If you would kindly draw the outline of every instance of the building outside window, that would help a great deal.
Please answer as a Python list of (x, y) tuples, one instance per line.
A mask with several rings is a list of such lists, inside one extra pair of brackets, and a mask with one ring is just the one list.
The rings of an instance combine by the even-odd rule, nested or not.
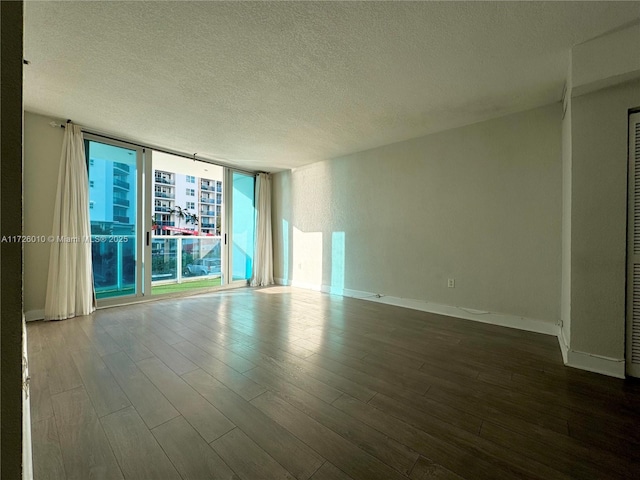
[[(155, 227), (154, 235), (171, 236), (188, 234), (184, 230), (192, 230), (202, 236), (221, 236), (222, 188), (222, 180), (205, 178), (164, 170), (154, 169), (153, 177), (155, 181), (153, 196), (153, 216)], [(179, 210), (188, 210), (188, 214), (196, 215), (198, 222), (187, 221), (178, 214)], [(199, 188), (193, 188), (189, 185), (195, 185)]]

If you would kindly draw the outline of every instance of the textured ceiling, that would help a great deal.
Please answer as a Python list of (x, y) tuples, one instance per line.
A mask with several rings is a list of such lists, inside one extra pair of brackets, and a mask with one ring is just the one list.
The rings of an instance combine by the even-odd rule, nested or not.
[(254, 169), (275, 170), (294, 167), (557, 101), (561, 98), (571, 47), (640, 17), (640, 2), (186, 2), (25, 2), (25, 58), (32, 62), (25, 70), (25, 109), (73, 121), (97, 130)]

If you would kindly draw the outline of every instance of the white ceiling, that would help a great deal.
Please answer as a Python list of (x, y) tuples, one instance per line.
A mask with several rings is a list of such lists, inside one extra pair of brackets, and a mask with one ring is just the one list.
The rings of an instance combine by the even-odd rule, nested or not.
[(164, 147), (226, 161), (249, 169), (274, 170), (298, 166), (557, 101), (561, 98), (571, 47), (640, 17), (640, 2), (235, 2), (101, 2), (27, 2), (25, 9), (25, 56), (32, 64), (25, 68), (25, 110), (71, 120), (94, 129)]

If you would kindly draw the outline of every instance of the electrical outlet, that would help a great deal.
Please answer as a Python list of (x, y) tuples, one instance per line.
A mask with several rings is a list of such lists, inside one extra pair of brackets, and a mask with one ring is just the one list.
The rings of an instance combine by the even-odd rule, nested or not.
[(448, 285), (447, 283), (448, 288), (454, 288), (455, 286), (455, 279), (451, 278), (448, 279)]

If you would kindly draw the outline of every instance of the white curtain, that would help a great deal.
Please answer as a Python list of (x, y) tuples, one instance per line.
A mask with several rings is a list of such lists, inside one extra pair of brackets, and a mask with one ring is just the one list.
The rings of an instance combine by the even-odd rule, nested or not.
[(95, 309), (95, 300), (92, 268), (88, 192), (88, 179), (82, 131), (79, 126), (67, 123), (65, 132), (59, 171), (57, 193), (53, 221), (45, 310), (45, 320), (59, 320), (92, 313)]
[(272, 240), (271, 217), (271, 179), (269, 174), (259, 173), (256, 179), (257, 234), (252, 277), (250, 282), (251, 286), (265, 286), (273, 284), (273, 259)]

